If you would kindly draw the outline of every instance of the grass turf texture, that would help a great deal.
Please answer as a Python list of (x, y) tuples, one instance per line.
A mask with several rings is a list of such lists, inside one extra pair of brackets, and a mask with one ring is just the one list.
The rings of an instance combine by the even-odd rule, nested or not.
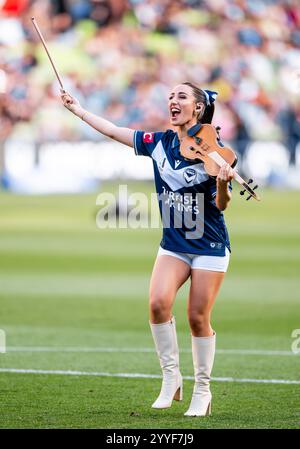
[[(160, 239), (161, 230), (98, 230), (95, 224), (97, 195), (29, 197), (1, 194), (0, 245), (0, 328), (6, 332), (8, 352), (0, 355), (0, 368), (67, 370), (95, 372), (161, 374), (155, 351), (139, 352), (133, 349), (154, 348), (148, 324), (148, 310), (147, 297), (150, 274)], [(0, 373), (0, 428), (7, 428), (190, 428), (299, 428), (300, 385), (212, 382), (213, 400), (213, 416), (200, 419), (183, 417), (190, 400), (193, 383), (190, 379), (184, 381), (184, 401), (166, 410), (154, 410), (150, 408), (160, 389), (160, 379), (152, 379)], [(250, 349), (291, 351), (292, 331), (300, 328), (300, 283), (299, 279), (300, 263), (299, 193), (263, 191), (263, 203), (243, 201), (236, 191), (226, 218), (232, 241), (232, 257), (230, 266), (213, 311), (213, 326), (217, 333), (217, 349)], [(300, 357), (292, 355), (262, 355), (219, 352), (216, 356), (213, 377), (300, 380)], [(177, 322), (179, 344), (185, 351), (181, 353), (181, 368), (184, 376), (193, 375), (189, 330), (186, 315), (187, 284), (178, 294), (174, 310)], [(131, 348), (131, 352), (44, 352), (16, 351), (19, 346), (50, 347)], [(129, 190), (150, 192), (153, 185), (135, 184)], [(102, 190), (115, 191), (114, 185), (104, 185)]]

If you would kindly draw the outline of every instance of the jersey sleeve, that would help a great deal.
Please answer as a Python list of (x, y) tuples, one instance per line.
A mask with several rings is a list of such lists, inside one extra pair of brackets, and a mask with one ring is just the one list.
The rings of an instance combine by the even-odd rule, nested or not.
[(134, 136), (134, 150), (136, 155), (138, 155), (152, 157), (152, 154), (159, 141), (163, 138), (161, 137), (166, 133), (162, 132), (151, 132), (139, 131), (135, 131)]

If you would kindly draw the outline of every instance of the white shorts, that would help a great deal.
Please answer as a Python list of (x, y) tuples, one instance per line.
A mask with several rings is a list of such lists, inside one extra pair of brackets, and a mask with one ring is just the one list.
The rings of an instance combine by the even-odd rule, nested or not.
[(227, 247), (225, 249), (225, 256), (213, 256), (192, 254), (175, 252), (163, 249), (160, 245), (158, 252), (158, 256), (162, 255), (166, 255), (178, 258), (186, 263), (193, 269), (200, 269), (204, 270), (222, 272), (226, 272), (229, 264), (230, 257), (230, 253)]

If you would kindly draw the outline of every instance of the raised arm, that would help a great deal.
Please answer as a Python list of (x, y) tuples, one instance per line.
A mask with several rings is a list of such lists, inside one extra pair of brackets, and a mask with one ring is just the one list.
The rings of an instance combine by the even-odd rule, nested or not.
[(62, 90), (61, 96), (64, 106), (96, 130), (106, 136), (124, 144), (133, 147), (134, 134), (134, 130), (129, 128), (119, 127), (113, 123), (82, 108), (78, 100), (70, 95), (70, 94)]

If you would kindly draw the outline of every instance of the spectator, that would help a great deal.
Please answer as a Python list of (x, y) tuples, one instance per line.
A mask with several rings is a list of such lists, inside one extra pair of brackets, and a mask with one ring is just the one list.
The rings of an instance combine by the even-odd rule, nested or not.
[[(197, 0), (105, 0), (101, 1), (73, 0), (45, 0), (21, 1), (16, 0), (4, 3), (0, 11), (0, 117), (1, 139), (24, 132), (27, 122), (35, 141), (51, 138), (60, 139), (67, 137), (99, 139), (98, 135), (88, 132), (84, 126), (75, 129), (72, 118), (60, 115), (60, 103), (54, 100), (59, 93), (57, 84), (40, 43), (30, 21), (32, 15), (37, 17), (67, 88), (93, 111), (104, 114), (121, 125), (152, 130), (169, 127), (165, 100), (171, 85), (187, 80), (219, 92), (215, 125), (222, 124), (221, 138), (232, 143), (242, 157), (248, 142), (254, 139), (280, 139), (287, 144), (291, 154), (291, 163), (295, 162), (295, 148), (300, 139), (299, 108), (294, 105), (300, 101), (300, 76), (297, 84), (292, 77), (300, 73), (300, 14), (297, 0), (263, 2), (224, 0), (219, 1)], [(55, 126), (49, 126), (50, 109), (53, 116), (59, 117)], [(127, 107), (119, 106), (121, 98)], [(18, 123), (25, 123), (25, 127), (19, 127)]]

